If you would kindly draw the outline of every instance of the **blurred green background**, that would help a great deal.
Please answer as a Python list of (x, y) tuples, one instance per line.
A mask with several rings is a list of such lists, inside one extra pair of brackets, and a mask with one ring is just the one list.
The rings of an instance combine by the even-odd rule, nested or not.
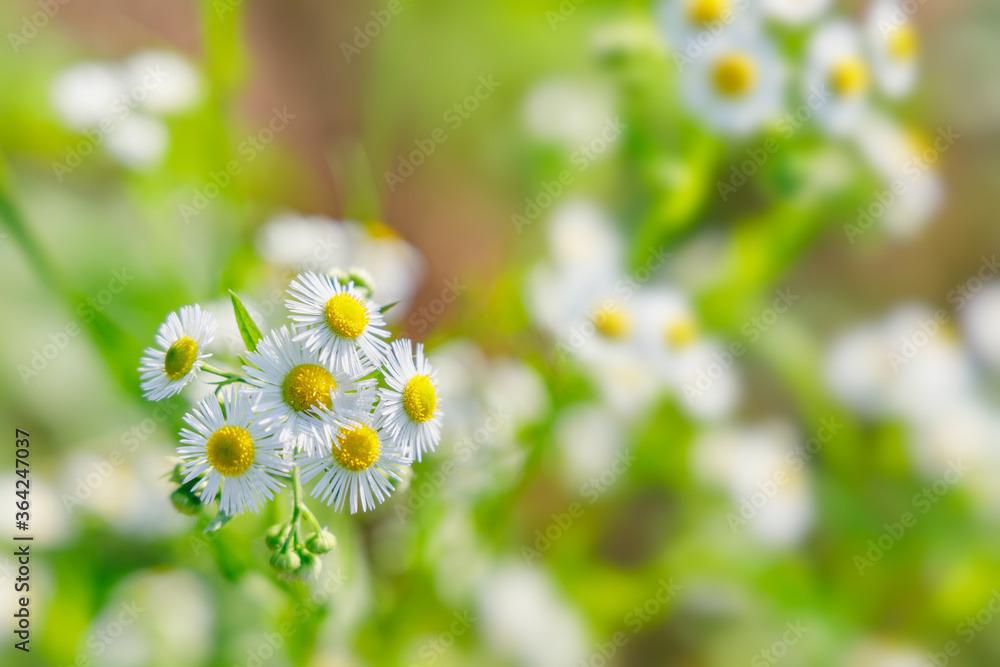
[[(986, 1), (910, 2), (920, 50), (917, 82), (904, 97), (871, 92), (872, 122), (852, 133), (830, 133), (813, 119), (791, 133), (765, 123), (742, 135), (719, 130), (687, 95), (653, 3), (592, 0), (480, 2), (449, 0), (358, 2), (16, 0), (0, 6), (0, 268), (4, 316), (0, 402), (11, 451), (0, 478), (13, 536), (14, 428), (31, 433), (31, 653), (16, 651), (8, 632), (0, 662), (13, 665), (337, 665), (786, 665), (882, 667), (1000, 665), (1000, 484), (1000, 295), (990, 284), (1000, 232), (995, 222), (995, 182), (1000, 169), (1000, 5)], [(191, 302), (211, 305), (225, 319), (227, 289), (237, 290), (272, 327), (284, 318), (281, 292), (296, 270), (368, 267), (387, 301), (403, 298), (390, 328), (426, 343), (442, 375), (447, 427), (444, 442), (383, 507), (358, 517), (313, 507), (340, 540), (313, 582), (282, 583), (269, 571), (262, 531), (289, 512), (285, 497), (209, 536), (170, 505), (168, 474), (182, 416), (205, 385), (156, 405), (142, 400), (135, 368), (165, 314)], [(684, 302), (675, 337), (695, 336), (697, 355), (661, 357), (606, 330), (574, 353), (562, 354), (591, 299), (641, 271), (654, 248), (670, 256), (640, 290)], [(801, 108), (812, 35), (836, 18), (864, 26), (870, 2), (835, 2), (804, 23), (758, 19), (790, 73), (781, 113)], [(948, 128), (959, 137), (910, 189), (921, 194), (855, 235), (860, 216), (890, 186), (894, 151), (926, 146)], [(10, 547), (0, 559), (0, 606), (10, 628), (17, 568)], [(111, 133), (94, 130), (103, 99), (136, 94)], [(768, 156), (730, 196), (718, 187), (765, 145)], [(668, 312), (654, 299), (624, 297), (638, 324)], [(685, 391), (718, 369), (706, 385), (724, 395), (706, 408)], [(216, 357), (236, 361), (232, 325), (223, 321)], [(159, 63), (169, 70), (163, 87), (141, 81)], [(779, 312), (775, 294), (795, 294), (793, 306)]]

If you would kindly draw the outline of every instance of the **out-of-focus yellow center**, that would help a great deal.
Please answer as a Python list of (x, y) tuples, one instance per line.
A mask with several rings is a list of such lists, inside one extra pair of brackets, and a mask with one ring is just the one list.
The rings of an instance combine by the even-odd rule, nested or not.
[(729, 10), (730, 6), (729, 0), (690, 0), (688, 4), (688, 17), (691, 22), (702, 26), (706, 26), (712, 23), (720, 21), (725, 13)]
[(713, 72), (713, 79), (716, 90), (721, 94), (727, 97), (735, 98), (744, 96), (753, 88), (757, 80), (757, 69), (751, 58), (744, 54), (738, 53), (730, 53), (718, 59), (715, 64)]
[(904, 24), (895, 29), (887, 36), (888, 52), (893, 59), (899, 61), (907, 61), (912, 59), (916, 56), (919, 45), (919, 37), (917, 31), (909, 24)]
[(346, 338), (356, 338), (363, 333), (369, 322), (369, 318), (365, 306), (359, 298), (345, 291), (330, 298), (325, 307), (325, 318), (330, 329), (339, 336)]
[(696, 340), (698, 333), (697, 327), (693, 320), (687, 317), (683, 317), (670, 322), (667, 326), (665, 332), (665, 336), (669, 346), (676, 349), (680, 349), (688, 346)]
[(198, 356), (198, 344), (191, 338), (186, 336), (177, 340), (166, 352), (164, 367), (165, 374), (171, 380), (176, 380), (184, 376), (191, 370)]
[(591, 319), (597, 331), (603, 336), (610, 339), (620, 339), (627, 335), (631, 327), (631, 323), (621, 308), (614, 306), (606, 306), (596, 311), (591, 315)]
[(366, 425), (360, 425), (352, 428), (342, 428), (339, 433), (332, 449), (333, 457), (340, 465), (349, 470), (357, 472), (368, 468), (373, 465), (378, 458), (381, 447), (377, 433), (370, 427)]
[(336, 389), (336, 382), (329, 370), (314, 364), (304, 364), (295, 367), (287, 374), (282, 384), (282, 395), (284, 402), (298, 412), (308, 411), (322, 404), (328, 408), (332, 406), (331, 390)]
[(836, 95), (843, 97), (852, 97), (862, 93), (868, 88), (869, 75), (867, 65), (859, 58), (849, 58), (839, 62), (830, 70), (830, 85)]
[(207, 442), (206, 447), (207, 459), (212, 468), (222, 475), (228, 477), (242, 476), (254, 461), (255, 453), (254, 442), (246, 429), (234, 426), (224, 426), (213, 433)]
[(370, 236), (374, 238), (387, 239), (396, 239), (400, 238), (398, 233), (392, 228), (380, 221), (369, 221), (367, 228)]
[(416, 375), (409, 380), (403, 391), (403, 406), (406, 413), (412, 420), (421, 423), (428, 421), (433, 417), (437, 403), (436, 391), (428, 375)]

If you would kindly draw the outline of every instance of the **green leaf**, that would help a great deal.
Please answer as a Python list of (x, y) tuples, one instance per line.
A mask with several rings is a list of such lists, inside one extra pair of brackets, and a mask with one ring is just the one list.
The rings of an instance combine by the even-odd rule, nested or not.
[(234, 515), (230, 515), (220, 510), (216, 516), (212, 519), (203, 531), (203, 534), (208, 534), (216, 531), (220, 529), (234, 517)]
[(258, 341), (262, 338), (259, 327), (255, 323), (240, 299), (232, 290), (229, 290), (231, 297), (238, 326), (242, 337), (249, 351), (254, 351)]
[(399, 303), (399, 301), (397, 300), (381, 307), (379, 311), (381, 315), (382, 314), (383, 314), (393, 307)]

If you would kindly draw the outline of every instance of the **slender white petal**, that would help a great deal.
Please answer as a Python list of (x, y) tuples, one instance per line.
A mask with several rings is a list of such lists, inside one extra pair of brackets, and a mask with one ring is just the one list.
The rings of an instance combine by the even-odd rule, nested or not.
[[(385, 380), (388, 387), (380, 389), (381, 400), (379, 405), (387, 428), (396, 438), (400, 446), (410, 457), (420, 461), (424, 453), (434, 452), (440, 441), (443, 414), (440, 408), (437, 374), (424, 355), (423, 344), (417, 343), (414, 357), (412, 341), (400, 338), (392, 343), (384, 365)], [(428, 382), (434, 399), (433, 405), (425, 406), (425, 414), (412, 415), (406, 406), (407, 389), (415, 376), (424, 378), (425, 389)]]
[[(147, 400), (158, 401), (177, 394), (194, 378), (198, 371), (204, 364), (204, 360), (212, 355), (204, 350), (213, 341), (217, 323), (211, 314), (196, 304), (180, 308), (178, 312), (171, 312), (160, 326), (155, 337), (156, 347), (150, 347), (145, 349), (139, 368), (141, 387)], [(187, 348), (189, 365), (181, 362), (176, 368), (171, 369), (171, 376), (183, 370), (181, 375), (172, 378), (168, 375), (167, 362), (167, 354), (183, 339), (188, 339), (193, 342), (194, 348)], [(178, 347), (175, 353), (182, 348)]]
[[(255, 420), (249, 397), (245, 389), (231, 384), (222, 390), (224, 412), (216, 396), (207, 396), (183, 418), (188, 427), (181, 430), (180, 441), (184, 446), (178, 448), (178, 454), (184, 462), (185, 482), (200, 479), (195, 488), (204, 504), (211, 503), (220, 492), (220, 510), (230, 515), (247, 512), (256, 512), (259, 506), (271, 499), (283, 485), (275, 477), (289, 476), (289, 466), (280, 456), (281, 445)], [(252, 446), (253, 458), (248, 464), (226, 467), (228, 455), (211, 451), (213, 438), (228, 427), (230, 433), (237, 433), (243, 446)]]

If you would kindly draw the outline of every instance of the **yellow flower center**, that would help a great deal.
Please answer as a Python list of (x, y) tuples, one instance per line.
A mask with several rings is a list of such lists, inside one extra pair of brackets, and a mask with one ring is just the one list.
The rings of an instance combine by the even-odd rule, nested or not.
[(403, 393), (403, 407), (408, 416), (414, 421), (421, 423), (428, 421), (433, 417), (436, 408), (437, 398), (435, 389), (428, 375), (415, 375), (407, 384)]
[(186, 375), (192, 368), (198, 356), (198, 344), (191, 338), (186, 336), (177, 340), (166, 352), (164, 367), (165, 374), (171, 380), (176, 380)]
[(378, 458), (381, 447), (377, 433), (370, 427), (366, 425), (362, 425), (352, 428), (342, 428), (339, 433), (332, 449), (333, 457), (340, 465), (349, 470), (357, 472), (369, 468)]
[(686, 317), (675, 320), (667, 325), (665, 333), (666, 339), (671, 347), (679, 349), (686, 347), (696, 340), (698, 333), (697, 327), (691, 319)]
[(242, 475), (250, 466), (254, 462), (255, 454), (254, 442), (246, 429), (233, 426), (224, 426), (213, 433), (207, 442), (206, 447), (207, 457), (211, 467), (224, 476), (231, 477)]
[(730, 53), (720, 58), (715, 64), (713, 75), (715, 86), (718, 92), (727, 97), (735, 98), (743, 96), (749, 92), (755, 84), (757, 79), (757, 71), (754, 62), (746, 55), (739, 53)]
[(606, 306), (594, 312), (591, 316), (591, 320), (598, 332), (603, 336), (610, 339), (620, 339), (627, 335), (631, 327), (629, 319), (622, 310), (622, 309), (616, 306)]
[(321, 404), (328, 408), (332, 407), (331, 390), (336, 389), (336, 382), (329, 370), (314, 364), (304, 364), (295, 367), (287, 374), (282, 384), (282, 395), (284, 402), (298, 412), (304, 412), (317, 407)]
[(688, 14), (689, 20), (693, 23), (704, 26), (721, 20), (725, 12), (729, 11), (730, 4), (729, 0), (691, 0), (688, 5)]
[(367, 311), (360, 299), (345, 291), (330, 298), (325, 307), (325, 318), (330, 329), (339, 336), (353, 339), (362, 334), (369, 322)]
[(835, 94), (845, 98), (860, 94), (867, 88), (869, 79), (868, 70), (864, 62), (856, 57), (840, 61), (832, 68), (830, 74), (830, 84)]
[(919, 39), (917, 31), (910, 24), (905, 24), (900, 26), (887, 36), (889, 54), (894, 59), (898, 61), (906, 61), (914, 58), (917, 52), (919, 44)]

